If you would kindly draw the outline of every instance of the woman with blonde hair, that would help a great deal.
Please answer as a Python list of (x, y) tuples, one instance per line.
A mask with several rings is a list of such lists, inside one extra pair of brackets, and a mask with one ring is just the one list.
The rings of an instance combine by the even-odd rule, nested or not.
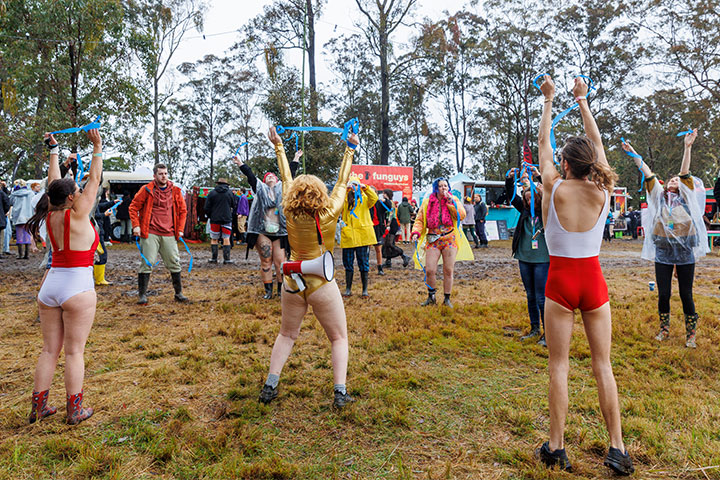
[(545, 326), (550, 382), (549, 388), (550, 438), (537, 452), (541, 461), (550, 467), (555, 465), (570, 472), (571, 467), (564, 448), (564, 431), (568, 405), (569, 350), (574, 322), (574, 310), (580, 309), (592, 356), (592, 369), (598, 385), (599, 402), (610, 437), (610, 448), (604, 464), (620, 474), (630, 474), (635, 470), (623, 443), (618, 395), (610, 358), (612, 328), (608, 291), (598, 258), (601, 245), (605, 219), (609, 210), (609, 197), (617, 177), (607, 162), (600, 135), (587, 101), (588, 85), (580, 78), (576, 78), (572, 94), (578, 101), (586, 136), (569, 137), (561, 151), (560, 167), (562, 177), (553, 164), (553, 150), (551, 144), (552, 104), (555, 94), (555, 85), (547, 74), (541, 87), (545, 100), (538, 138), (540, 170), (545, 191), (542, 202), (543, 220), (550, 263), (545, 291)]
[[(310, 305), (331, 343), (334, 384), (334, 407), (341, 408), (353, 400), (347, 392), (346, 383), (348, 356), (347, 326), (344, 306), (340, 292), (335, 280), (312, 274), (294, 274), (284, 276), (284, 293), (281, 297), (282, 315), (280, 330), (272, 350), (268, 377), (259, 397), (259, 401), (267, 404), (277, 397), (280, 373), (290, 354), (299, 333), (303, 317)], [(353, 156), (359, 141), (355, 133), (349, 136), (336, 184), (329, 196), (323, 182), (313, 175), (300, 175), (293, 179), (282, 141), (273, 126), (267, 136), (274, 145), (283, 186), (283, 208), (287, 224), (288, 239), (291, 247), (291, 261), (303, 261), (314, 260), (324, 255), (332, 254), (335, 242), (334, 236), (337, 220), (343, 208)]]
[(698, 319), (692, 293), (696, 260), (707, 254), (708, 248), (706, 227), (703, 218), (703, 209), (699, 204), (695, 189), (694, 177), (690, 173), (691, 150), (697, 135), (697, 129), (685, 135), (684, 142), (684, 153), (679, 174), (670, 178), (663, 188), (651, 170), (629, 143), (623, 141), (622, 148), (632, 156), (637, 166), (644, 173), (648, 207), (644, 213), (643, 223), (646, 233), (641, 256), (647, 260), (654, 261), (656, 281), (658, 288), (658, 307), (660, 322), (660, 330), (656, 337), (659, 342), (669, 337), (670, 317), (670, 302), (673, 270), (677, 273), (679, 290), (685, 319), (686, 335), (686, 348), (696, 348), (696, 329)]

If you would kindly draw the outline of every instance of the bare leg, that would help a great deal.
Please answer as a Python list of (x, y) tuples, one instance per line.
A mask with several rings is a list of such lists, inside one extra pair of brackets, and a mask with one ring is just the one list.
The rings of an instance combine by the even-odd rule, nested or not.
[(44, 391), (49, 389), (51, 385), (60, 352), (62, 348), (64, 336), (64, 331), (62, 319), (62, 309), (58, 307), (50, 307), (38, 302), (40, 320), (43, 339), (43, 346), (42, 351), (38, 359), (34, 377), (34, 391), (39, 392)]
[[(227, 238), (223, 238), (223, 245), (225, 246), (229, 246), (230, 244), (230, 237), (225, 237)], [(218, 242), (216, 241), (215, 241), (216, 243)]]
[(280, 332), (277, 337), (271, 355), (269, 373), (279, 375), (291, 352), (295, 341), (298, 337), (303, 318), (307, 310), (307, 304), (301, 295), (284, 293), (281, 297), (282, 316)]
[(444, 275), (443, 280), (444, 294), (451, 294), (453, 284), (454, 274), (454, 266), (457, 253), (457, 249), (452, 248), (450, 249), (445, 249), (441, 251), (442, 256), (443, 260), (443, 271)]
[(282, 248), (280, 239), (272, 242), (272, 261), (275, 267), (275, 271), (276, 277), (278, 283), (283, 283), (282, 264), (285, 260), (285, 250)]
[(272, 269), (272, 242), (265, 236), (261, 234), (258, 237), (256, 244), (257, 251), (260, 257), (261, 267), (261, 276), (262, 282), (266, 284), (273, 282)]
[(346, 384), (346, 379), (349, 354), (346, 317), (344, 306), (339, 289), (334, 280), (322, 286), (309, 297), (308, 302), (313, 308), (314, 313), (331, 343), (331, 353), (334, 384)]
[(436, 249), (432, 248), (427, 248), (425, 257), (426, 263), (425, 267), (427, 276), (427, 282), (430, 287), (434, 289), (436, 288), (436, 276), (439, 258), (440, 258), (440, 251)]
[(610, 360), (611, 335), (612, 331), (610, 304), (606, 303), (597, 309), (581, 313), (591, 352), (593, 372), (597, 382), (600, 407), (610, 436), (611, 446), (624, 452), (625, 450), (622, 438), (621, 423), (617, 388)]
[(573, 312), (548, 298), (545, 303), (545, 331), (549, 357), (548, 362), (550, 381), (549, 390), (550, 434), (549, 447), (551, 451), (563, 448), (564, 440), (564, 430), (568, 406), (568, 388), (567, 383), (569, 367), (569, 350), (572, 333), (574, 318)]
[(378, 266), (382, 266), (382, 262), (381, 245), (374, 245), (374, 247), (376, 255), (377, 264)]
[(71, 395), (82, 391), (85, 365), (84, 360), (84, 348), (94, 320), (96, 305), (96, 294), (94, 290), (80, 293), (70, 298), (62, 304), (65, 345), (65, 385), (67, 393)]

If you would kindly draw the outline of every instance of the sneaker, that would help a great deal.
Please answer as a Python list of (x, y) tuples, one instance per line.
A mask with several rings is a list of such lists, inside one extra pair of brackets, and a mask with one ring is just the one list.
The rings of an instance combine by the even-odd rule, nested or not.
[(444, 298), (443, 303), (443, 305), (449, 308), (453, 308), (453, 304), (451, 302), (449, 298)]
[(356, 401), (347, 393), (343, 393), (338, 390), (334, 390), (334, 396), (333, 407), (340, 409), (344, 408), (347, 404)]
[(611, 446), (603, 464), (613, 470), (616, 474), (620, 475), (627, 476), (633, 473), (634, 469), (631, 458), (627, 452), (623, 453), (618, 449), (612, 447)]
[(538, 341), (537, 344), (543, 347), (547, 347), (547, 344), (545, 338), (545, 336), (544, 333)]
[(530, 332), (520, 338), (522, 341), (530, 339), (536, 337), (540, 335), (540, 329), (538, 328), (532, 328)]
[(537, 458), (549, 468), (556, 466), (559, 466), (562, 471), (572, 472), (572, 468), (564, 448), (551, 452), (549, 448), (549, 442), (545, 442), (541, 447), (537, 449), (535, 453)]
[(265, 404), (268, 404), (274, 399), (278, 396), (278, 387), (273, 387), (267, 384), (265, 384), (262, 389), (259, 397), (258, 401)]

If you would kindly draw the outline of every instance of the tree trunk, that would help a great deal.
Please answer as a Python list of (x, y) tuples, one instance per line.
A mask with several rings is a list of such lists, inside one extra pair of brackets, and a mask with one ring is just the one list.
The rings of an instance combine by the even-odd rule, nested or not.
[(156, 164), (160, 163), (159, 158), (159, 89), (159, 79), (156, 75), (153, 80), (153, 85), (154, 89), (153, 94), (153, 133), (154, 155), (154, 163)]
[[(33, 153), (34, 163), (34, 174), (35, 178), (43, 178), (43, 168), (42, 170), (43, 163), (42, 159), (43, 147), (43, 143), (36, 143)], [(41, 132), (41, 126), (39, 123), (40, 114), (45, 108), (47, 97), (44, 88), (38, 99), (36, 110), (35, 132)]]
[(381, 18), (381, 30), (379, 34), (381, 77), (381, 136), (380, 165), (389, 165), (389, 107), (390, 103), (389, 82), (388, 51), (388, 39), (385, 26), (386, 20), (383, 15)]
[[(71, 42), (68, 49), (70, 65), (71, 100), (71, 110), (70, 114), (71, 118), (71, 122), (73, 126), (78, 126), (78, 113), (79, 108), (78, 101), (78, 84), (79, 60), (75, 48), (75, 44)], [(72, 147), (72, 152), (77, 153), (77, 137), (74, 137), (74, 144)]]
[(313, 9), (312, 0), (306, 0), (307, 30), (307, 42), (306, 49), (308, 57), (310, 97), (310, 115), (312, 124), (317, 126), (318, 120), (318, 103), (316, 87), (315, 45), (314, 13)]

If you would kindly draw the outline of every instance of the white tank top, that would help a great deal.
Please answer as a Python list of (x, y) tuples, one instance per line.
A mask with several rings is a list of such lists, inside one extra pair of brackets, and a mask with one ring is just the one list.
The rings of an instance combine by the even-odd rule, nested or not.
[(559, 222), (554, 205), (554, 197), (556, 189), (564, 180), (558, 179), (555, 183), (552, 190), (548, 215), (545, 227), (545, 237), (549, 255), (553, 256), (573, 258), (586, 258), (598, 256), (601, 248), (605, 223), (609, 210), (609, 196), (607, 190), (604, 190), (605, 196), (604, 206), (594, 227), (584, 232), (568, 232)]

